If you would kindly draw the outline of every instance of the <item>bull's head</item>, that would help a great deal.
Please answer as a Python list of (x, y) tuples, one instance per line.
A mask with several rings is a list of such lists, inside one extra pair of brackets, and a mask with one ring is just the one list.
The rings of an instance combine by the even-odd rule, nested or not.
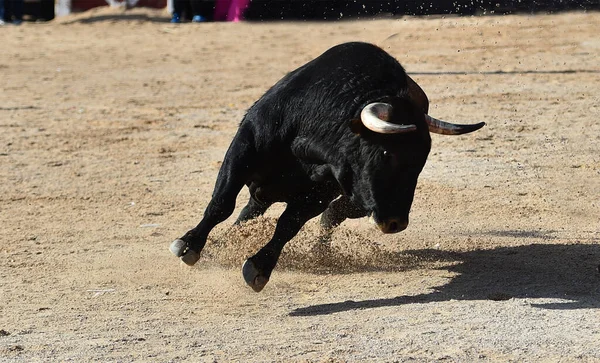
[(409, 94), (408, 98), (396, 100), (390, 103), (371, 103), (363, 108), (360, 118), (361, 130), (357, 130), (357, 126), (353, 124), (353, 131), (359, 133), (362, 147), (358, 148), (361, 155), (356, 158), (363, 165), (355, 165), (350, 182), (346, 181), (346, 192), (357, 206), (361, 206), (384, 233), (395, 233), (404, 230), (408, 225), (408, 217), (413, 199), (418, 177), (425, 164), (431, 145), (429, 132), (447, 135), (458, 135), (473, 132), (483, 127), (485, 123), (466, 125), (455, 124), (436, 119), (423, 112), (424, 107)]

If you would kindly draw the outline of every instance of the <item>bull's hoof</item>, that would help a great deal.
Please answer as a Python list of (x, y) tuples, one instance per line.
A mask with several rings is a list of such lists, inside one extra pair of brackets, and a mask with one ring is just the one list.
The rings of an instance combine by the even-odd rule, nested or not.
[(200, 253), (193, 250), (189, 248), (186, 242), (180, 239), (176, 239), (176, 240), (172, 242), (169, 249), (175, 256), (180, 257), (181, 261), (183, 261), (186, 265), (193, 266), (200, 258)]
[(245, 262), (242, 268), (243, 277), (248, 285), (256, 292), (260, 292), (265, 286), (268, 282), (269, 278), (263, 275), (256, 267), (252, 261), (248, 259)]
[(187, 246), (186, 242), (180, 239), (175, 239), (171, 244), (169, 248), (169, 249), (175, 256), (180, 257), (184, 255), (186, 251), (187, 247)]
[(191, 249), (187, 249), (187, 250), (184, 255), (180, 257), (181, 261), (183, 261), (186, 265), (191, 266), (193, 266), (200, 258), (200, 253), (195, 251)]

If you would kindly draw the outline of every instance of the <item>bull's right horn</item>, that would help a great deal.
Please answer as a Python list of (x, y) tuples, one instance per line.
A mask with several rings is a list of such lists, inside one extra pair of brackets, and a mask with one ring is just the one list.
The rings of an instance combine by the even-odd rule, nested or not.
[(434, 133), (446, 135), (459, 135), (472, 132), (482, 128), (486, 123), (482, 122), (475, 124), (455, 124), (444, 121), (437, 119), (425, 114), (425, 120), (428, 125), (429, 131)]
[(372, 131), (383, 134), (396, 134), (416, 131), (416, 125), (404, 125), (394, 124), (387, 121), (392, 110), (392, 105), (385, 103), (371, 103), (364, 107), (361, 113), (361, 120), (365, 127)]

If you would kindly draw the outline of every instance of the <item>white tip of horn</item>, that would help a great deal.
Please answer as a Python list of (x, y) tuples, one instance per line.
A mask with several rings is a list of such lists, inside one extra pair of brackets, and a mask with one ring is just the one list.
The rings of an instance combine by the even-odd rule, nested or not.
[(411, 132), (416, 131), (416, 125), (398, 125), (387, 121), (392, 110), (392, 105), (385, 103), (371, 103), (364, 107), (361, 113), (361, 120), (365, 127), (374, 132), (384, 134), (394, 134)]

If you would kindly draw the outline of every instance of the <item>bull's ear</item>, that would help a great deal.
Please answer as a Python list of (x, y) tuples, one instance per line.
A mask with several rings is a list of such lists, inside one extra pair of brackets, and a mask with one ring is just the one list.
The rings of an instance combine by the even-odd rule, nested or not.
[(427, 114), (429, 109), (429, 101), (427, 96), (423, 90), (411, 77), (407, 75), (408, 94), (413, 103), (421, 109), (423, 113)]
[(366, 129), (360, 118), (355, 118), (357, 119), (352, 119), (350, 122), (350, 128), (351, 132), (357, 135), (359, 135), (364, 134), (364, 133)]

